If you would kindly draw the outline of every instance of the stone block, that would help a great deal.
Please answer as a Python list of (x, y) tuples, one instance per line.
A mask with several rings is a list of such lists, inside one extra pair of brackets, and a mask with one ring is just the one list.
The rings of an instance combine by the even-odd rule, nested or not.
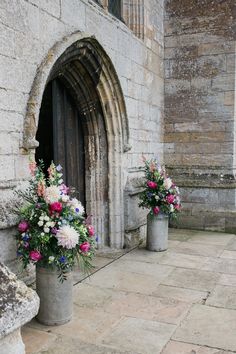
[(13, 91), (2, 88), (0, 88), (0, 109), (6, 111), (14, 111), (20, 114), (25, 114), (26, 107), (28, 99), (28, 94), (20, 92)]
[(19, 114), (20, 113), (14, 112), (4, 111), (0, 110), (0, 132), (14, 132), (14, 133), (18, 132), (22, 132), (23, 128), (23, 115)]
[(1, 155), (0, 158), (0, 170), (2, 171), (0, 175), (0, 181), (4, 181), (13, 180), (15, 177), (14, 161), (14, 157), (13, 156)]
[[(18, 340), (19, 342), (19, 353), (23, 353), (22, 348), (22, 341), (20, 341), (20, 337), (19, 332), (14, 332), (19, 330), (21, 326), (28, 322), (37, 314), (39, 306), (39, 299), (35, 291), (29, 288), (21, 281), (17, 280), (16, 276), (12, 273), (4, 266), (0, 262), (0, 291), (1, 295), (0, 310), (0, 349), (2, 344), (2, 340), (7, 340), (7, 335), (12, 334), (8, 341), (14, 342), (11, 344), (15, 345)], [(9, 349), (10, 343), (5, 342), (5, 347), (7, 344)], [(14, 352), (8, 351), (11, 353), (18, 354), (17, 350)], [(3, 352), (8, 354), (6, 351)]]
[(0, 338), (0, 350), (1, 354), (25, 354), (25, 346), (22, 340), (20, 329), (16, 329), (18, 330), (15, 330), (11, 333), (2, 338)]
[[(31, 3), (34, 4), (41, 9), (58, 18), (60, 17), (61, 10), (60, 6), (61, 8), (60, 0), (31, 0)], [(65, 2), (65, 1), (66, 0), (62, 1)]]
[[(86, 16), (86, 6), (83, 2), (75, 0), (65, 0), (61, 1), (61, 20), (66, 23), (76, 28), (83, 29), (85, 28), (86, 20), (86, 18), (89, 22), (89, 16), (87, 18)], [(93, 26), (95, 27), (98, 22), (97, 18), (94, 22)]]
[(31, 88), (32, 83), (35, 76), (37, 67), (31, 63), (27, 63), (26, 61), (22, 62), (21, 60), (13, 59), (0, 55), (0, 67), (6, 70), (1, 71), (0, 82), (0, 87), (16, 91), (19, 91), (19, 82), (20, 84), (20, 90), (26, 93), (29, 93)]
[(17, 252), (16, 245), (16, 238), (15, 240), (16, 229), (14, 228), (10, 228), (6, 229), (1, 229), (0, 232), (0, 240), (1, 244), (0, 253), (0, 261), (6, 263), (7, 263), (15, 259), (16, 257), (16, 250)]

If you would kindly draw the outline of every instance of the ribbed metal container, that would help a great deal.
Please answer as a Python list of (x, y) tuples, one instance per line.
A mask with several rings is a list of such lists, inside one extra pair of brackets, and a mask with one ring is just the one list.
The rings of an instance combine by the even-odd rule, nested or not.
[(40, 308), (37, 316), (37, 320), (41, 323), (47, 325), (61, 325), (70, 321), (72, 317), (73, 307), (73, 291), (72, 272), (67, 272), (67, 278), (62, 284), (58, 278), (58, 274), (57, 270), (38, 267), (36, 269), (36, 292), (38, 293), (40, 300)]
[(158, 252), (167, 250), (168, 246), (168, 225), (169, 217), (165, 214), (163, 214), (153, 215), (149, 213), (147, 217), (147, 235), (146, 248), (151, 251), (155, 251)]

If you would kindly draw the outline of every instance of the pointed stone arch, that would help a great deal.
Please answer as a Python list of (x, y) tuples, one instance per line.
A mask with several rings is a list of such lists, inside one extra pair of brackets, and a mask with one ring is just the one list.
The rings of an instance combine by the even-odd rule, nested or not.
[[(99, 114), (103, 116), (107, 145), (108, 172), (107, 176), (108, 190), (108, 226), (109, 240), (103, 244), (116, 248), (122, 248), (124, 240), (123, 182), (122, 159), (123, 153), (129, 150), (129, 130), (124, 98), (117, 74), (109, 57), (95, 38), (81, 33), (75, 33), (65, 38), (51, 49), (38, 69), (31, 91), (27, 106), (27, 111), (24, 125), (23, 148), (28, 151), (34, 150), (38, 145), (36, 137), (40, 108), (44, 91), (47, 83), (57, 77), (61, 79), (71, 92), (78, 105), (81, 115), (85, 117), (87, 134), (90, 138), (87, 148), (92, 148), (94, 152), (94, 162), (90, 169), (90, 185), (88, 189), (91, 210), (95, 215), (95, 223), (98, 231), (102, 233), (102, 217), (100, 213), (102, 201), (98, 187), (102, 184), (101, 176), (102, 168), (99, 164), (99, 138), (96, 134)], [(92, 156), (90, 163), (92, 165)]]

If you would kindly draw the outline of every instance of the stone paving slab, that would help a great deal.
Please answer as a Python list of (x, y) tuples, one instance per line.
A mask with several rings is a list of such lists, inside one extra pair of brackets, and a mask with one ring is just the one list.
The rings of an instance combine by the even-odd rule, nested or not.
[(190, 269), (176, 268), (163, 282), (162, 280), (162, 284), (167, 285), (175, 286), (189, 289), (193, 289), (203, 291), (209, 291), (213, 289), (216, 284), (217, 280), (219, 279), (219, 275), (216, 273), (207, 271)]
[(222, 285), (235, 286), (236, 286), (236, 275), (226, 274), (221, 274), (219, 279), (218, 283)]
[(207, 262), (208, 258), (209, 257), (205, 257), (194, 255), (182, 254), (181, 257), (179, 253), (175, 253), (174, 250), (172, 250), (165, 252), (165, 253), (158, 261), (159, 264), (168, 265), (176, 267), (186, 268), (201, 269), (202, 265), (203, 265)]
[(210, 257), (219, 257), (222, 253), (224, 249), (224, 245), (216, 245), (200, 243), (188, 242), (181, 242), (175, 249), (175, 253), (180, 253), (192, 255), (196, 255)]
[(199, 234), (192, 235), (188, 238), (187, 242), (196, 243), (202, 243), (212, 245), (217, 245), (226, 246), (234, 239), (234, 235), (230, 234), (223, 233), (205, 232), (204, 234), (200, 232), (199, 233)]
[(208, 295), (208, 291), (200, 291), (191, 289), (181, 288), (182, 287), (163, 285), (161, 283), (153, 293), (152, 295), (172, 299), (174, 299), (190, 303), (202, 303), (206, 299)]
[(230, 351), (236, 351), (236, 311), (228, 309), (211, 307), (210, 306), (195, 304), (192, 308), (187, 316), (173, 336), (172, 339), (185, 342), (217, 348)]
[(161, 354), (232, 354), (232, 352), (222, 350), (215, 348), (210, 348), (208, 347), (195, 345), (181, 342), (173, 341), (171, 340), (164, 349)]
[(234, 238), (230, 241), (232, 242), (229, 242), (227, 246), (224, 248), (227, 250), (236, 251), (236, 238), (234, 235)]
[(162, 323), (135, 318), (124, 318), (115, 328), (111, 330), (109, 337), (103, 339), (102, 343), (111, 345), (117, 348), (123, 349), (129, 352), (133, 352), (137, 354), (149, 354), (153, 353), (157, 354), (162, 352), (161, 351), (164, 346), (168, 341), (173, 333), (176, 327), (171, 324)]
[(236, 251), (224, 250), (220, 257), (222, 258), (231, 259), (236, 259)]
[(235, 309), (236, 311), (236, 287), (221, 285), (217, 285), (211, 293), (206, 302), (206, 305), (231, 309)]
[(46, 350), (51, 344), (54, 345), (54, 343), (57, 338), (57, 336), (53, 334), (27, 326), (22, 327), (22, 335), (24, 339), (24, 343), (26, 347), (26, 354), (32, 354), (40, 350)]
[[(120, 351), (119, 349), (115, 349), (104, 345), (97, 345), (89, 343), (86, 343), (76, 338), (67, 338), (67, 337), (63, 335), (64, 336), (58, 336), (58, 337), (57, 341), (53, 344), (54, 345), (46, 350), (44, 350), (36, 353), (41, 354), (135, 354), (134, 352), (130, 351)], [(28, 354), (32, 354), (30, 353), (25, 353)]]
[(202, 269), (205, 270), (209, 271), (214, 272), (229, 274), (236, 274), (236, 260), (232, 259), (212, 258), (214, 257), (210, 258), (203, 264)]

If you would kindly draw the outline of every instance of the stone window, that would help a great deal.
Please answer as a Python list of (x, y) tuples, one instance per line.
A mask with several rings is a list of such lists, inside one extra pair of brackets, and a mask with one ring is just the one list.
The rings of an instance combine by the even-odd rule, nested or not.
[(113, 15), (119, 19), (121, 20), (122, 18), (122, 1), (120, 0), (109, 0), (108, 3), (108, 11)]
[(104, 8), (107, 11), (117, 18), (125, 23), (134, 33), (139, 39), (144, 39), (144, 31), (145, 13), (144, 0), (93, 0), (98, 4)]

